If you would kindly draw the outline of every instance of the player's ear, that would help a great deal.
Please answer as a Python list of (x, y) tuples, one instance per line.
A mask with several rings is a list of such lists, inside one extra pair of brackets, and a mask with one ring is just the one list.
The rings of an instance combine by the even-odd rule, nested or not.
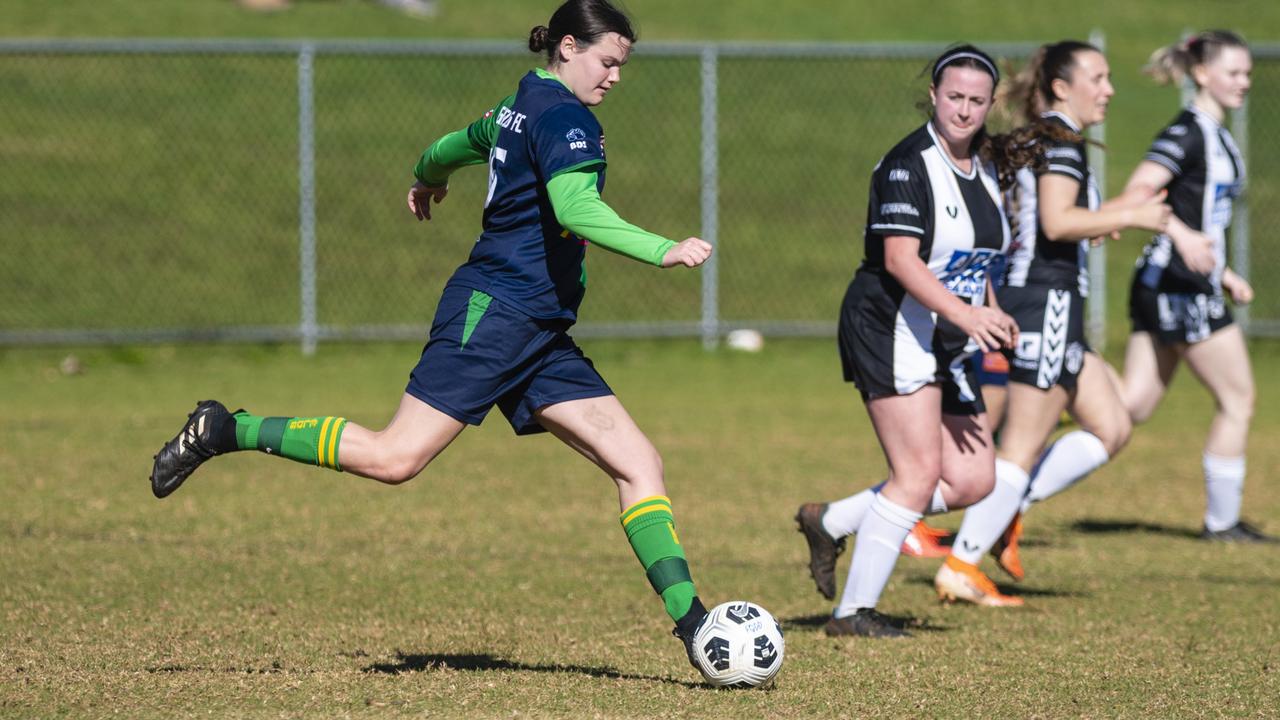
[(568, 32), (561, 40), (558, 46), (558, 60), (562, 63), (568, 61), (577, 51), (577, 45), (576, 40), (572, 34)]
[(931, 103), (935, 108), (937, 106), (936, 93), (936, 87), (934, 84), (930, 84), (929, 89), (929, 95)]

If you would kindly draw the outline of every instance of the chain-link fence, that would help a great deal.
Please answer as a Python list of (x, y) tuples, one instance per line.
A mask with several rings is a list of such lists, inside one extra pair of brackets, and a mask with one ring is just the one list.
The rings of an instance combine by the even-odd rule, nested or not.
[(1236, 308), (1235, 313), (1251, 335), (1280, 336), (1280, 271), (1280, 252), (1269, 233), (1280, 226), (1280, 122), (1280, 44), (1252, 46), (1251, 50), (1254, 58), (1253, 86), (1245, 109), (1234, 114), (1230, 127), (1245, 158), (1247, 169), (1247, 188), (1242, 201), (1238, 204), (1231, 230), (1231, 266), (1252, 282), (1257, 297), (1250, 307)]
[[(486, 177), (482, 167), (456, 173), (449, 197), (429, 224), (416, 224), (403, 205), (412, 165), (426, 144), (446, 131), (464, 126), (510, 92), (535, 59), (516, 44), (280, 42), (9, 42), (0, 43), (0, 162), (0, 344), (210, 339), (319, 340), (341, 338), (423, 338), (443, 283), (466, 256), (477, 233)], [(830, 333), (841, 295), (861, 255), (868, 177), (879, 156), (923, 118), (924, 66), (940, 45), (644, 45), (623, 71), (623, 83), (596, 112), (606, 130), (611, 171), (605, 197), (625, 218), (675, 239), (701, 234), (717, 244), (715, 262), (701, 272), (660, 271), (596, 250), (588, 253), (588, 291), (577, 334), (718, 336), (733, 327), (752, 326), (773, 334)], [(1262, 167), (1275, 142), (1254, 147), (1254, 191), (1275, 192)], [(985, 45), (998, 56), (1024, 57), (1030, 44)]]

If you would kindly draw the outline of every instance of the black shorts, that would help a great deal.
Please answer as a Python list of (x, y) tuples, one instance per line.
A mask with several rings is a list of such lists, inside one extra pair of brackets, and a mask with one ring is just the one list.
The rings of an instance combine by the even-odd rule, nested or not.
[(1005, 287), (999, 289), (998, 299), (1002, 309), (1014, 318), (1019, 328), (1019, 337), (1016, 349), (1004, 352), (1009, 359), (1009, 381), (1045, 389), (1060, 386), (1069, 391), (1074, 390), (1085, 356), (1089, 349), (1084, 332), (1084, 301), (1077, 290), (1057, 289), (1044, 286)]
[(1136, 274), (1130, 293), (1130, 316), (1133, 332), (1149, 332), (1161, 345), (1192, 344), (1205, 340), (1212, 334), (1233, 324), (1233, 316), (1222, 295), (1195, 293), (1161, 293), (1140, 283)]
[(942, 392), (942, 413), (949, 415), (971, 416), (985, 412), (976, 373), (968, 359), (976, 349), (970, 342), (967, 347), (962, 336), (959, 342), (949, 344), (938, 341), (937, 334), (921, 330), (927, 311), (921, 313), (904, 305), (896, 312), (886, 309), (874, 286), (854, 281), (842, 303), (838, 335), (838, 342), (845, 380), (857, 386), (864, 401), (882, 397), (911, 394), (928, 384), (940, 384)]

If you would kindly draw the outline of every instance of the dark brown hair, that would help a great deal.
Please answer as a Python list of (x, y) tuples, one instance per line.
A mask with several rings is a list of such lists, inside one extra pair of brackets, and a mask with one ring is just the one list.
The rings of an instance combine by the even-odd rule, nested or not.
[(607, 0), (567, 0), (552, 15), (547, 25), (538, 25), (531, 29), (528, 42), (530, 51), (544, 53), (550, 65), (558, 64), (557, 48), (564, 37), (571, 36), (582, 46), (590, 46), (610, 32), (616, 33), (634, 44), (637, 35), (627, 14)]
[(1233, 32), (1224, 30), (1209, 30), (1197, 34), (1178, 44), (1164, 47), (1154, 51), (1143, 71), (1150, 75), (1160, 84), (1179, 83), (1186, 77), (1191, 77), (1191, 69), (1196, 66), (1209, 64), (1219, 56), (1224, 48), (1236, 47), (1248, 50), (1248, 46), (1242, 37)]

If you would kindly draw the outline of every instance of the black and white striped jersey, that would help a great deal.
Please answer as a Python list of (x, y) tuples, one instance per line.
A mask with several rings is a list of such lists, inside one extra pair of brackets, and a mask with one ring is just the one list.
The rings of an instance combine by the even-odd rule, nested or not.
[(877, 306), (875, 313), (901, 339), (910, 339), (927, 349), (936, 339), (948, 346), (964, 346), (968, 340), (960, 330), (939, 319), (910, 295), (884, 270), (885, 239), (899, 235), (920, 238), (919, 257), (948, 290), (975, 305), (983, 304), (989, 276), (1001, 272), (1010, 237), (994, 168), (974, 155), (970, 172), (963, 172), (951, 162), (930, 122), (901, 141), (879, 161), (872, 175), (867, 223), (864, 234), (865, 254), (858, 276), (875, 276), (875, 291), (865, 296)]
[[(1016, 232), (1009, 254), (1008, 271), (1003, 284), (1014, 287), (1041, 286), (1057, 289), (1078, 290), (1083, 297), (1088, 294), (1087, 262), (1088, 238), (1077, 241), (1054, 241), (1047, 237), (1040, 222), (1037, 180), (1045, 174), (1056, 174), (1074, 179), (1080, 184), (1075, 206), (1095, 210), (1101, 205), (1101, 194), (1087, 162), (1086, 145), (1082, 137), (1078, 142), (1060, 142), (1045, 140), (1049, 144), (1045, 152), (1046, 165), (1037, 171), (1025, 168), (1018, 171), (1010, 203)], [(1066, 129), (1079, 135), (1082, 130), (1070, 119), (1061, 113), (1050, 111), (1042, 116), (1046, 122)]]
[(1168, 188), (1168, 201), (1175, 216), (1191, 228), (1204, 233), (1214, 240), (1215, 268), (1209, 277), (1189, 270), (1167, 235), (1156, 235), (1146, 247), (1138, 265), (1139, 279), (1145, 286), (1163, 292), (1179, 292), (1221, 294), (1220, 279), (1226, 264), (1226, 232), (1231, 221), (1234, 201), (1242, 194), (1246, 175), (1242, 156), (1230, 133), (1212, 116), (1193, 106), (1181, 112), (1176, 119), (1159, 134), (1144, 158), (1162, 165), (1174, 174)]

